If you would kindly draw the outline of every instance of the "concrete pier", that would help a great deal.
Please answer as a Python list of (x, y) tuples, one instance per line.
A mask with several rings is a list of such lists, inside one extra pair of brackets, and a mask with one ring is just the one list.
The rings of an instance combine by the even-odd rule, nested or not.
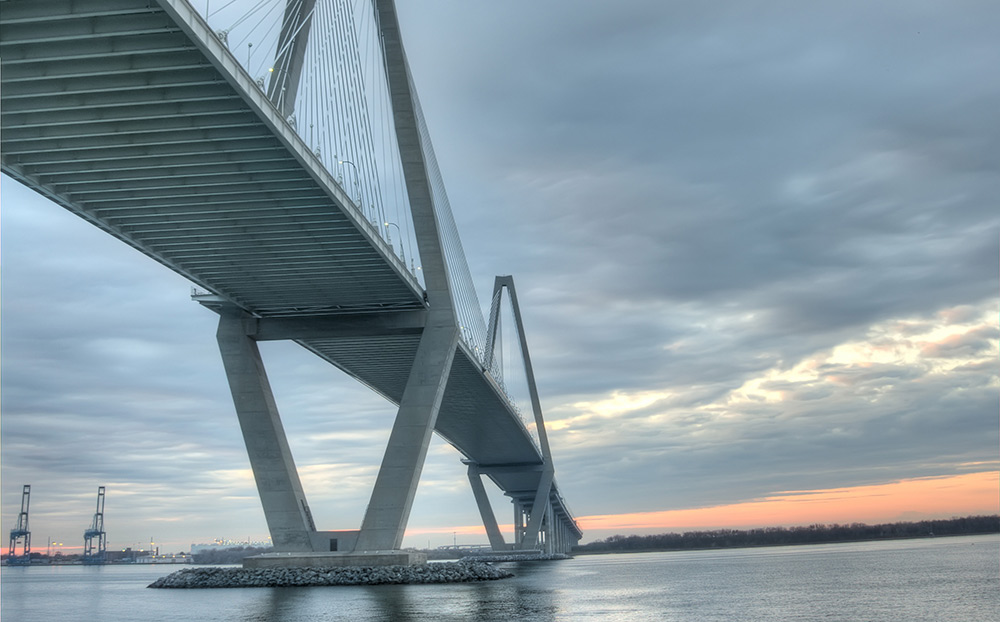
[(352, 567), (408, 566), (425, 564), (427, 560), (425, 553), (396, 550), (386, 550), (384, 551), (357, 551), (338, 553), (324, 552), (320, 553), (282, 552), (267, 553), (243, 559), (243, 568), (329, 568)]

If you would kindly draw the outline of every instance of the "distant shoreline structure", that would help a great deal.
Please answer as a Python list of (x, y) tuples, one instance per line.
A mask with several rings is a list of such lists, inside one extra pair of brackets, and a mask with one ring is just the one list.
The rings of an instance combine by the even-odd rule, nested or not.
[(194, 554), (209, 551), (225, 550), (242, 547), (249, 548), (271, 548), (272, 544), (269, 538), (265, 540), (253, 540), (249, 539), (245, 540), (217, 539), (210, 543), (191, 544), (189, 553)]
[[(826, 544), (971, 535), (984, 535), (1000, 533), (1000, 514), (946, 519), (890, 523), (870, 525), (862, 523), (759, 528), (746, 530), (724, 529), (640, 536), (618, 535), (575, 547), (570, 555), (654, 552)], [(210, 544), (192, 545), (192, 549), (201, 548), (196, 559), (194, 553), (167, 554), (117, 559), (118, 551), (112, 551), (108, 563), (161, 563), (210, 565), (239, 563), (242, 557), (271, 550), (270, 542), (249, 542), (219, 540)], [(416, 549), (427, 553), (431, 559), (448, 559), (467, 554), (470, 549), (482, 549), (483, 545), (447, 546), (436, 549)], [(80, 556), (57, 553), (55, 557), (33, 552), (30, 564), (81, 564)], [(5, 564), (8, 556), (5, 552), (0, 558)], [(131, 549), (126, 549), (122, 554), (132, 553)]]
[(907, 539), (946, 536), (1000, 534), (1000, 514), (947, 519), (889, 523), (872, 525), (862, 523), (800, 526), (796, 527), (769, 527), (745, 530), (725, 529), (640, 536), (618, 535), (575, 547), (572, 555), (615, 553), (672, 551), (824, 544)]

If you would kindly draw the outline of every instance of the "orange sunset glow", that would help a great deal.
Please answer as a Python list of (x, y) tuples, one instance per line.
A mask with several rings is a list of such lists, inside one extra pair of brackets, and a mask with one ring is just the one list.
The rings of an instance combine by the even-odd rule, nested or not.
[(819, 523), (877, 523), (995, 513), (1000, 509), (1000, 474), (997, 470), (952, 476), (910, 479), (885, 484), (809, 491), (786, 491), (758, 500), (729, 505), (690, 509), (581, 517), (578, 521), (584, 530), (658, 530), (671, 531), (713, 528), (741, 528), (797, 525)]
[[(889, 483), (854, 487), (803, 491), (785, 491), (762, 499), (734, 504), (700, 508), (586, 516), (577, 519), (585, 534), (585, 542), (615, 534), (679, 532), (703, 529), (760, 527), (861, 522), (871, 524), (973, 515), (996, 514), (1000, 509), (1000, 471), (984, 471), (960, 475), (907, 479)], [(415, 528), (407, 531), (408, 536), (430, 534), (485, 535), (482, 526), (463, 526), (451, 528)], [(512, 532), (512, 525), (501, 525), (503, 532)]]

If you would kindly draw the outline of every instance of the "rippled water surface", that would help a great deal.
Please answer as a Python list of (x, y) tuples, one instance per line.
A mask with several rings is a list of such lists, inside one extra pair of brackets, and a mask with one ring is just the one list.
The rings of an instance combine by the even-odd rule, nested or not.
[(508, 564), (518, 577), (495, 582), (456, 585), (182, 590), (146, 590), (145, 585), (177, 568), (162, 566), (71, 566), (3, 568), (0, 577), (0, 615), (5, 622), (55, 622), (121, 620), (273, 621), (380, 620), (663, 620), (687, 621), (826, 620), (897, 622), (938, 621), (1000, 622), (1000, 535), (899, 541), (691, 552), (590, 556), (556, 562)]

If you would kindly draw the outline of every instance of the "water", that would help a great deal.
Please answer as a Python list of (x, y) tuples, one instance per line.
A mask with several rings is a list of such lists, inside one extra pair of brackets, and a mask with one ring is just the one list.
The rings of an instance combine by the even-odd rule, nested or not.
[(279, 621), (392, 620), (582, 620), (745, 621), (802, 620), (896, 622), (945, 621), (991, 622), (1000, 619), (1000, 536), (971, 537), (710, 551), (591, 556), (556, 562), (509, 564), (518, 577), (496, 582), (454, 585), (185, 590), (146, 590), (146, 584), (178, 568), (166, 566), (71, 566), (3, 568), (0, 577), (0, 614), (5, 622), (58, 622), (120, 620)]

